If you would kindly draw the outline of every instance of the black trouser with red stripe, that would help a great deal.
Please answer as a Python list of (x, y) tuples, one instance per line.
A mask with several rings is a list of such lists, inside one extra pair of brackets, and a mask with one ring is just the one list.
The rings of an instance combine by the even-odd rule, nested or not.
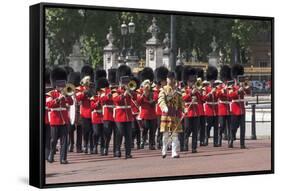
[(205, 116), (199, 116), (199, 130), (198, 128), (199, 132), (199, 135), (200, 145), (204, 145), (204, 144), (206, 137), (206, 129), (205, 131), (206, 127), (206, 123)]
[(48, 157), (50, 152), (50, 143), (51, 135), (50, 137), (51, 131), (50, 133), (51, 129), (50, 131), (50, 126), (49, 124), (45, 124), (45, 159), (47, 160)]
[(141, 140), (140, 141), (141, 137), (140, 127), (139, 123), (142, 121), (137, 122), (139, 121), (135, 120), (132, 122), (132, 147), (134, 147), (134, 140), (136, 139), (137, 148), (139, 149), (140, 148), (140, 144)]
[(125, 152), (126, 156), (131, 155), (131, 150), (132, 132), (132, 122), (116, 122), (116, 127), (117, 125), (116, 132), (116, 150), (115, 154), (117, 157), (121, 157), (121, 148), (122, 138), (124, 135), (125, 143)]
[(184, 119), (184, 150), (186, 151), (188, 150), (189, 140), (190, 135), (192, 134), (192, 149), (193, 151), (197, 149), (197, 143), (198, 133), (199, 121), (199, 117), (187, 117), (185, 118)]
[(84, 150), (85, 148), (84, 152), (87, 153), (88, 151), (88, 147), (90, 147), (90, 151), (93, 151), (93, 132), (91, 122), (91, 118), (81, 118), (82, 122), (83, 133), (84, 145)]
[(216, 146), (218, 145), (218, 117), (216, 116), (206, 116), (206, 123), (207, 121), (206, 129), (207, 133), (206, 134), (206, 142), (205, 142), (208, 146), (208, 138), (210, 137), (210, 133), (212, 126), (214, 131), (213, 140), (213, 145)]
[(245, 114), (241, 115), (232, 115), (231, 118), (231, 125), (230, 138), (231, 136), (230, 141), (230, 145), (234, 146), (233, 145), (233, 142), (238, 128), (240, 127), (240, 146), (243, 147), (245, 146)]
[(55, 126), (51, 126), (50, 131), (51, 135), (50, 146), (50, 152), (48, 160), (51, 161), (53, 161), (55, 152), (56, 150), (57, 140), (60, 139), (60, 161), (66, 161), (67, 159), (67, 145), (68, 133), (68, 129), (67, 125), (53, 125)]
[(221, 116), (217, 117), (219, 118), (219, 134), (218, 141), (219, 145), (222, 145), (222, 140), (223, 138), (222, 134), (225, 133), (226, 133), (228, 142), (230, 141), (230, 121), (231, 119), (229, 115), (224, 115), (226, 116)]
[(148, 130), (149, 132), (149, 148), (151, 149), (155, 149), (155, 140), (156, 124), (156, 119), (148, 119), (150, 120), (146, 119), (148, 120), (143, 120), (144, 124), (144, 128), (143, 130), (141, 143), (141, 147), (143, 147), (146, 142), (148, 134)]
[(116, 145), (116, 125), (114, 121), (110, 121), (106, 120), (107, 121), (103, 121), (103, 125), (104, 131), (103, 129), (104, 134), (105, 150), (104, 154), (107, 155), (108, 153), (109, 146), (111, 139), (112, 133), (113, 131), (113, 153), (115, 153)]
[(93, 124), (93, 136), (94, 150), (96, 155), (98, 152), (98, 144), (100, 140), (100, 154), (103, 155), (104, 155), (104, 134), (103, 123), (98, 123), (100, 124)]

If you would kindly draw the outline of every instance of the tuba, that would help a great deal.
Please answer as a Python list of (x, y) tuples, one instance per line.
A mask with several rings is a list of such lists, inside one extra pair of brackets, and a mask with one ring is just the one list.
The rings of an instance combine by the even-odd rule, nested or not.
[(203, 83), (201, 78), (197, 78), (196, 83), (195, 81), (195, 85), (194, 83), (196, 89), (201, 90), (203, 87)]

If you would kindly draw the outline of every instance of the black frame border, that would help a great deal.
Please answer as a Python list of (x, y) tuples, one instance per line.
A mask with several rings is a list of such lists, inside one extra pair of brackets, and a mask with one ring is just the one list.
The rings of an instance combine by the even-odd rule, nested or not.
[[(159, 10), (135, 8), (117, 7), (86, 5), (51, 3), (41, 3), (30, 6), (30, 77), (29, 82), (30, 86), (29, 109), (30, 118), (29, 157), (29, 184), (36, 187), (43, 188), (51, 188), (60, 187), (79, 186), (100, 185), (109, 184), (132, 183), (142, 182), (163, 181), (202, 178), (211, 178), (235, 176), (270, 174), (274, 174), (275, 164), (274, 166), (275, 149), (274, 145), (275, 141), (274, 129), (275, 125), (274, 118), (274, 78), (274, 64), (274, 17), (240, 15), (209, 13), (188, 12), (182, 11)], [(272, 87), (271, 94), (272, 98), (271, 123), (271, 169), (259, 171), (235, 172), (195, 175), (172, 176), (145, 178), (111, 180), (78, 182), (66, 183), (46, 184), (44, 148), (45, 136), (44, 138), (45, 131), (43, 127), (44, 123), (44, 109), (39, 109), (45, 107), (44, 84), (45, 60), (45, 8), (57, 8), (82, 9), (108, 11), (123, 11), (156, 14), (192, 16), (236, 19), (266, 20), (271, 22), (271, 77)]]

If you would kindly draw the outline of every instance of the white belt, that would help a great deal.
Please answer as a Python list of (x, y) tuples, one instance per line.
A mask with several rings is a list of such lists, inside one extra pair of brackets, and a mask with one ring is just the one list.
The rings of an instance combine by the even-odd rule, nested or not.
[(198, 102), (187, 102), (186, 101), (185, 106), (192, 104), (198, 104)]
[(116, 109), (128, 109), (132, 107), (128, 105), (129, 106), (116, 106)]
[(207, 104), (218, 104), (218, 102), (204, 102)]
[(46, 107), (45, 106), (45, 110), (48, 110), (50, 108)]
[(114, 108), (114, 105), (103, 105), (102, 113), (104, 114), (105, 112), (105, 108)]
[(102, 110), (93, 110), (92, 113), (96, 113), (94, 112), (98, 113), (102, 113)]
[(116, 109), (129, 109), (132, 107), (130, 106), (115, 106), (117, 107), (113, 108), (113, 117), (115, 118), (116, 113)]
[(114, 108), (114, 105), (103, 105), (103, 107)]
[(232, 100), (232, 102), (244, 102), (246, 100), (242, 99), (238, 99), (236, 100)]
[(219, 100), (219, 103), (228, 104), (229, 104), (229, 101), (225, 101)]
[(51, 108), (51, 111), (59, 111), (68, 110), (66, 108)]

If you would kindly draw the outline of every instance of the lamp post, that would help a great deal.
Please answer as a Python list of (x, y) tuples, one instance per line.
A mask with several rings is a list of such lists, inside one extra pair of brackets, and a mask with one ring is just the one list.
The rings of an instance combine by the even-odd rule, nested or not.
[(133, 17), (131, 17), (131, 19), (128, 25), (128, 27), (130, 38), (130, 48), (128, 52), (128, 55), (133, 55), (133, 35), (135, 32), (135, 24), (133, 22)]
[(125, 59), (126, 53), (125, 42), (126, 38), (125, 40), (127, 34), (128, 28), (126, 24), (125, 25), (125, 21), (123, 21), (123, 24), (121, 26), (121, 33), (123, 40), (123, 42), (122, 55)]

